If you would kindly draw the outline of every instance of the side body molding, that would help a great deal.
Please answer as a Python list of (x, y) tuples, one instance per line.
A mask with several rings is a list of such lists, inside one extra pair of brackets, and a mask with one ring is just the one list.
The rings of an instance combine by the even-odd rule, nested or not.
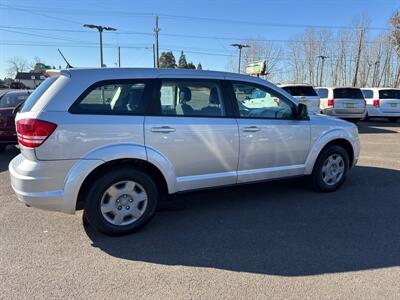
[(323, 148), (330, 142), (334, 140), (341, 139), (347, 140), (351, 144), (353, 148), (354, 155), (355, 161), (358, 157), (359, 146), (357, 142), (348, 131), (338, 128), (330, 130), (325, 133), (312, 142), (309, 153), (306, 159), (305, 166), (305, 175), (308, 175), (312, 173), (314, 165), (316, 161), (318, 156)]

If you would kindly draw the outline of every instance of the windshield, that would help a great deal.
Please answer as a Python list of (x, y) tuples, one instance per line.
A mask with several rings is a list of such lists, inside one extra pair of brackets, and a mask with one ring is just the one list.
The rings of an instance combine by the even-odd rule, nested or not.
[(287, 86), (281, 88), (283, 89), (293, 96), (318, 96), (315, 90), (310, 86)]
[(0, 108), (12, 108), (17, 106), (28, 98), (29, 94), (27, 93), (20, 94), (18, 93), (7, 93), (0, 98)]
[(356, 99), (362, 99), (364, 98), (362, 93), (360, 89), (354, 88), (337, 88), (335, 89), (334, 90), (334, 98), (341, 99), (339, 98)]
[(58, 77), (52, 77), (48, 78), (38, 86), (25, 102), (21, 110), (21, 112), (26, 112), (30, 111), (35, 104), (48, 88), (56, 81)]
[(379, 93), (379, 98), (382, 99), (400, 99), (400, 90), (396, 90), (395, 89), (391, 90), (380, 90)]

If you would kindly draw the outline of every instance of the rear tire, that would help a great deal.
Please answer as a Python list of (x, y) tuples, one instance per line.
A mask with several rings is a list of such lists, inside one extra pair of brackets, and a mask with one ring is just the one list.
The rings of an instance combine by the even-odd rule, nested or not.
[(97, 230), (108, 235), (115, 236), (129, 234), (134, 232), (147, 223), (153, 216), (157, 207), (158, 197), (158, 189), (153, 179), (144, 171), (127, 167), (117, 167), (116, 170), (112, 170), (106, 172), (93, 183), (87, 194), (84, 212), (86, 218), (90, 225)]
[(5, 151), (6, 147), (6, 145), (0, 145), (0, 153)]
[(347, 175), (349, 168), (349, 156), (346, 150), (339, 146), (335, 145), (331, 145), (324, 149), (319, 155), (316, 161), (310, 180), (313, 189), (319, 192), (330, 192), (334, 191), (340, 187), (343, 183)]
[(399, 118), (397, 117), (390, 117), (388, 118), (389, 122), (394, 123), (396, 123), (397, 122)]

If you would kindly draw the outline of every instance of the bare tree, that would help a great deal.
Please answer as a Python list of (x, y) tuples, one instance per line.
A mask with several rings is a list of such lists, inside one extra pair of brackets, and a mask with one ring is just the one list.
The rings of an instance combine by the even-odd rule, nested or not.
[(28, 70), (29, 68), (29, 66), (26, 60), (26, 59), (19, 57), (14, 57), (10, 59), (6, 62), (9, 64), (9, 67), (6, 72), (8, 77), (12, 78), (16, 78), (15, 77), (18, 72), (23, 72)]

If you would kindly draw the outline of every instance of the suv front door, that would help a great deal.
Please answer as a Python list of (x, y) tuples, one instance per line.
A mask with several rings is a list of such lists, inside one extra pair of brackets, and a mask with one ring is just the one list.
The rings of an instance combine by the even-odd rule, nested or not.
[(220, 81), (216, 80), (194, 79), (159, 79), (159, 89), (154, 97), (153, 102), (145, 119), (145, 143), (147, 148), (158, 152), (172, 164), (176, 177), (176, 187), (177, 191), (232, 184), (236, 184), (239, 146), (238, 128), (237, 123), (231, 111), (224, 101), (224, 90)]
[(310, 126), (308, 120), (297, 120), (294, 113), (295, 107), (294, 103), (274, 89), (261, 85), (244, 82), (234, 81), (232, 84), (232, 96), (237, 107), (239, 116), (237, 120), (239, 128), (240, 144), (240, 151), (238, 169), (238, 183), (282, 177), (300, 175), (304, 174), (304, 165), (309, 150), (310, 142)]

